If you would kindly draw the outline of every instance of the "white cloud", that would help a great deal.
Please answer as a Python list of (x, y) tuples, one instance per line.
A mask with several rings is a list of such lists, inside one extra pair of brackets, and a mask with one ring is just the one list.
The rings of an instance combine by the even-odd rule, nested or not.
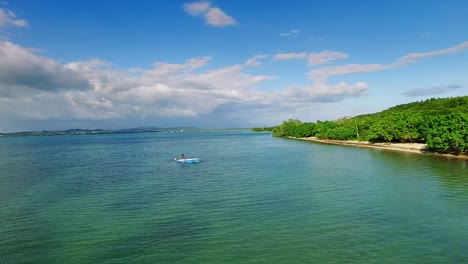
[(0, 27), (4, 27), (7, 23), (10, 18), (9, 14), (6, 12), (1, 8), (0, 9)]
[(314, 79), (326, 80), (329, 76), (333, 76), (349, 74), (356, 73), (368, 72), (372, 72), (386, 70), (403, 66), (413, 63), (417, 62), (419, 60), (426, 58), (456, 53), (468, 49), (468, 40), (462, 43), (452, 47), (446, 49), (438, 50), (422, 53), (414, 53), (408, 54), (396, 60), (395, 62), (387, 64), (349, 64), (345, 65), (337, 66), (326, 67), (315, 70), (309, 72), (309, 76)]
[(412, 53), (404, 56), (397, 60), (398, 61), (393, 64), (402, 65), (403, 65), (416, 62), (418, 60), (425, 58), (436, 56), (451, 54), (463, 51), (463, 50), (468, 49), (468, 41), (466, 41), (458, 45), (445, 49), (433, 51), (422, 53)]
[(309, 76), (314, 79), (319, 79), (326, 80), (329, 76), (333, 76), (365, 72), (372, 72), (384, 70), (394, 67), (393, 64), (382, 65), (384, 64), (346, 64), (348, 65), (335, 66), (325, 67), (315, 70), (309, 72)]
[(426, 37), (432, 34), (431, 32), (425, 32), (421, 34), (419, 34), (421, 35), (419, 36)]
[(213, 7), (208, 10), (205, 15), (206, 21), (208, 24), (213, 26), (220, 27), (228, 26), (237, 24), (236, 20), (226, 14), (220, 9), (216, 7)]
[(299, 102), (335, 102), (343, 100), (346, 97), (352, 97), (361, 96), (367, 93), (368, 86), (365, 82), (358, 82), (352, 85), (343, 82), (333, 85), (328, 84), (318, 81), (314, 81), (313, 85), (309, 86), (299, 87), (288, 87), (285, 91), (279, 92), (279, 98), (285, 98)]
[(342, 59), (345, 59), (349, 57), (347, 54), (340, 52), (336, 52), (327, 50), (317, 53), (313, 53), (309, 54), (308, 61), (309, 66), (314, 66), (324, 64), (330, 61)]
[(211, 58), (206, 56), (205, 57), (197, 58), (190, 59), (185, 61), (185, 63), (181, 64), (158, 63), (154, 63), (154, 69), (145, 72), (147, 75), (150, 74), (154, 76), (164, 77), (165, 76), (169, 76), (183, 72), (190, 72), (197, 69), (204, 67), (208, 62)]
[[(248, 111), (278, 111), (278, 108), (292, 112), (309, 107), (308, 102), (329, 102), (338, 101), (349, 96), (360, 96), (368, 87), (362, 84), (349, 85), (342, 83), (336, 85), (316, 84), (300, 88), (288, 88), (283, 91), (270, 92), (257, 90), (256, 85), (276, 78), (265, 75), (251, 75), (245, 71), (246, 67), (259, 65), (259, 60), (267, 55), (255, 55), (243, 64), (237, 64), (210, 70), (202, 69), (211, 61), (210, 57), (193, 58), (179, 64), (158, 62), (150, 69), (125, 70), (121, 71), (112, 70), (110, 63), (97, 59), (63, 64), (46, 57), (38, 56), (33, 49), (24, 48), (9, 42), (3, 42), (0, 46), (0, 121), (5, 124), (24, 120), (28, 123), (38, 120), (69, 120), (61, 123), (81, 120), (109, 122), (141, 120), (198, 120), (218, 117), (220, 122), (226, 122), (226, 115), (234, 119), (246, 115)], [(295, 104), (296, 110), (290, 107)]]
[(302, 30), (296, 29), (292, 29), (292, 30), (288, 32), (280, 33), (280, 36), (283, 37), (297, 37), (301, 31)]
[(299, 59), (303, 59), (307, 58), (307, 53), (279, 53), (281, 54), (277, 54), (272, 58), (275, 60), (282, 60)]
[(9, 42), (0, 42), (0, 95), (13, 88), (20, 89), (35, 89), (48, 90), (71, 89), (85, 89), (89, 88), (87, 80), (75, 71), (48, 58), (38, 56), (33, 53), (31, 49), (26, 49)]
[(0, 8), (0, 28), (7, 27), (5, 26), (11, 25), (19, 27), (26, 27), (28, 26), (28, 22), (26, 20), (22, 19), (16, 19), (16, 16), (12, 11)]
[(310, 66), (315, 66), (327, 63), (327, 62), (341, 59), (345, 59), (349, 57), (347, 54), (340, 52), (336, 52), (327, 50), (317, 53), (312, 53), (308, 54), (304, 52), (302, 53), (281, 53), (274, 55), (273, 59), (275, 60), (279, 60), (302, 59), (307, 59), (309, 67)]
[(245, 65), (252, 67), (257, 67), (261, 65), (262, 63), (257, 60), (267, 57), (266, 55), (257, 55), (253, 57), (248, 59), (245, 63)]
[(205, 22), (209, 25), (216, 27), (223, 27), (237, 24), (237, 21), (219, 8), (214, 6), (212, 8), (211, 2), (207, 1), (202, 1), (200, 2), (194, 2), (183, 5), (184, 10), (188, 13), (193, 16), (202, 16), (205, 18)]
[(200, 15), (206, 12), (211, 7), (211, 3), (206, 1), (201, 1), (203, 2), (196, 2), (185, 4), (183, 6), (186, 12), (188, 12), (190, 15), (195, 16)]
[[(205, 57), (190, 59), (181, 64), (155, 63), (153, 69), (133, 71), (117, 71), (105, 68), (111, 65), (104, 61), (95, 59), (83, 62), (73, 62), (65, 64), (34, 54), (33, 50), (24, 48), (8, 42), (0, 44), (0, 112), (13, 114), (10, 118), (19, 118), (40, 120), (53, 119), (72, 119), (101, 120), (116, 119), (194, 117), (211, 113), (218, 107), (226, 104), (246, 102), (260, 97), (254, 85), (274, 78), (270, 76), (251, 75), (244, 72), (245, 65), (234, 65), (208, 71), (194, 72), (201, 70), (211, 58)], [(264, 56), (259, 54), (255, 60)]]
[(22, 27), (27, 27), (28, 25), (27, 21), (23, 19), (19, 19), (21, 20), (14, 20), (13, 23), (15, 26)]

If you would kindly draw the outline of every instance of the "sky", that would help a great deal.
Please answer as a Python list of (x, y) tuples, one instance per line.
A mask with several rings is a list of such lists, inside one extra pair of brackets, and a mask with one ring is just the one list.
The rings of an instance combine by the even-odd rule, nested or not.
[(427, 99), (468, 95), (468, 0), (389, 1), (377, 0), (347, 1), (330, 0), (324, 1), (295, 0), (287, 1), (239, 0), (188, 1), (172, 0), (95, 1), (27, 0), (0, 1), (0, 132), (59, 130), (74, 128), (107, 129), (150, 127), (246, 128), (278, 125), (289, 119), (298, 119), (304, 122), (315, 122), (378, 112), (393, 106)]

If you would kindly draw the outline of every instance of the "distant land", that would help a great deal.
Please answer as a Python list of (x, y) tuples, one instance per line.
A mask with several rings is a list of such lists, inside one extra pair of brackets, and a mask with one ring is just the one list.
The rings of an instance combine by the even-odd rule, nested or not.
[(202, 131), (206, 131), (235, 130), (245, 130), (251, 128), (208, 128), (186, 127), (172, 127), (168, 128), (148, 127), (136, 127), (138, 128), (114, 129), (116, 130), (104, 129), (70, 129), (59, 131), (30, 131), (20, 132), (4, 133), (0, 133), (0, 137), (19, 137), (42, 136), (72, 135), (87, 135), (110, 134), (118, 134), (141, 133), (174, 132)]
[(190, 127), (179, 127), (169, 128), (147, 127), (140, 127), (138, 128), (132, 128), (112, 130), (106, 129), (70, 129), (59, 131), (30, 131), (22, 132), (4, 133), (0, 133), (0, 136), (11, 137), (16, 137), (39, 136), (45, 136), (68, 135), (85, 135), (108, 134), (117, 134), (140, 133), (168, 132), (181, 132), (191, 130), (198, 130), (198, 128)]

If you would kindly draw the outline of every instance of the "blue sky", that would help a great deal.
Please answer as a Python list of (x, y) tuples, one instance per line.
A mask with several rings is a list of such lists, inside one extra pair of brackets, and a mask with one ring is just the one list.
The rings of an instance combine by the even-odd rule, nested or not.
[(155, 1), (16, 1), (0, 1), (0, 132), (35, 130), (58, 130), (72, 128), (123, 128), (143, 126), (192, 126), (206, 128), (248, 127), (277, 125), (292, 117), (302, 121), (333, 120), (341, 117), (378, 112), (395, 105), (438, 97), (468, 95), (468, 1), (262, 1), (258, 0), (190, 1), (167, 0)]

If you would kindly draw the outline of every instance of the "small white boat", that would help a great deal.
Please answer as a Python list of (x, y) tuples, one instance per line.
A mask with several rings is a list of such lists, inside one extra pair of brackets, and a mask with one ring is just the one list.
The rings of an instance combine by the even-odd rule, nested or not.
[(175, 162), (178, 163), (199, 163), (199, 158), (174, 158)]

